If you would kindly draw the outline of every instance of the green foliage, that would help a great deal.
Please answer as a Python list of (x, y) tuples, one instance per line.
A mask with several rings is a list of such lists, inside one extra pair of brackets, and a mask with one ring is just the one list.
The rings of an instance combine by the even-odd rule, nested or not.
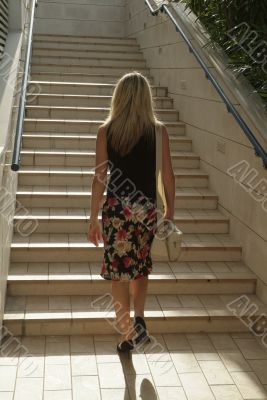
[[(194, 12), (205, 27), (211, 38), (209, 45), (215, 47), (220, 46), (229, 57), (229, 66), (237, 76), (244, 75), (250, 82), (255, 89), (255, 92), (259, 93), (267, 104), (267, 7), (267, 0), (170, 0), (170, 2), (179, 2), (184, 3)], [(253, 46), (254, 48), (261, 43), (263, 46), (254, 52), (249, 52), (250, 43), (252, 36), (243, 42), (242, 47), (231, 39), (228, 34), (229, 30), (233, 29), (243, 23), (247, 23), (251, 31), (257, 31), (258, 37)], [(262, 60), (264, 56), (264, 50), (266, 59), (265, 68), (263, 68), (263, 63), (256, 62), (254, 55), (259, 51), (263, 51)]]

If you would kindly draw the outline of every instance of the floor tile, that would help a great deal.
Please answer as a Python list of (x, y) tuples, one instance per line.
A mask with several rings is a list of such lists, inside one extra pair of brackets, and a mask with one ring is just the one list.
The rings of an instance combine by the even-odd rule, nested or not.
[(70, 349), (71, 353), (86, 353), (86, 354), (90, 353), (90, 354), (94, 353), (95, 349), (94, 348), (93, 336), (81, 335), (82, 336), (76, 335), (72, 335), (74, 336), (70, 336)]
[(267, 384), (267, 360), (250, 360), (249, 363), (253, 370), (260, 380), (262, 384)]
[(111, 362), (107, 363), (99, 363), (98, 366), (100, 385), (101, 388), (125, 388), (126, 386), (125, 377), (121, 364), (117, 362)]
[(14, 400), (25, 400), (31, 398), (35, 400), (42, 400), (43, 398), (43, 378), (17, 378), (16, 382), (16, 386), (14, 396)]
[(240, 350), (243, 354), (245, 358), (249, 360), (249, 359), (253, 360), (258, 359), (267, 359), (267, 350), (262, 346), (254, 339), (235, 339), (236, 342)]
[(130, 400), (128, 389), (116, 389), (112, 388), (114, 389), (101, 389), (101, 400)]
[(43, 355), (37, 356), (39, 355), (33, 355), (29, 357), (20, 357), (18, 367), (17, 376), (22, 378), (23, 377), (32, 377), (37, 377), (42, 378), (44, 374), (44, 363), (45, 359)]
[(215, 398), (212, 393), (210, 388), (203, 374), (201, 373), (181, 373), (183, 374), (179, 374), (179, 376), (186, 394), (188, 400), (214, 400)]
[(126, 357), (121, 357), (121, 362), (124, 373), (128, 375), (143, 374), (148, 374), (151, 372), (150, 371), (146, 356), (145, 354), (137, 353), (133, 351), (131, 354), (130, 358)]
[(251, 371), (252, 369), (248, 363), (245, 359), (240, 351), (231, 351), (223, 350), (218, 352), (224, 364), (225, 365), (229, 372), (246, 371)]
[(232, 372), (231, 375), (237, 387), (242, 395), (244, 399), (258, 399), (256, 400), (264, 399), (266, 400), (267, 396), (267, 394), (264, 388), (261, 384), (255, 373), (251, 372)]
[(72, 400), (72, 394), (71, 390), (68, 390), (64, 391), (44, 391), (44, 400)]
[(234, 383), (230, 375), (224, 365), (221, 361), (199, 361), (199, 364), (210, 386), (211, 385), (223, 385), (232, 384)]
[(168, 387), (164, 386), (166, 387), (157, 387), (157, 389), (159, 400), (187, 400), (185, 394), (184, 389), (181, 387)]
[(197, 361), (193, 353), (190, 351), (184, 350), (186, 351), (176, 351), (178, 352), (171, 351), (170, 354), (171, 357), (176, 369), (178, 373), (178, 374), (183, 373), (187, 373), (200, 372), (201, 370)]
[(13, 400), (13, 392), (0, 392), (1, 398), (1, 400)]
[(210, 387), (216, 399), (217, 400), (242, 400), (243, 398), (235, 385), (215, 385)]
[(46, 365), (45, 372), (45, 381), (44, 379), (45, 384), (44, 389), (47, 390), (67, 390), (71, 389), (71, 385), (70, 366), (68, 365), (56, 365), (50, 364), (52, 365)]
[(238, 348), (236, 344), (230, 335), (226, 333), (212, 333), (208, 335), (213, 345), (216, 349), (217, 350), (230, 350), (235, 351), (233, 350), (238, 350)]
[(0, 391), (12, 391), (14, 390), (16, 377), (17, 367), (15, 366), (0, 366)]
[(13, 355), (13, 354), (9, 355), (8, 356), (9, 352), (6, 353), (6, 356), (4, 352), (3, 351), (3, 355), (0, 355), (0, 366), (17, 366), (19, 361), (19, 351), (17, 355)]
[(95, 344), (96, 358), (98, 363), (111, 362), (119, 362), (120, 360), (119, 355), (116, 348), (117, 344), (118, 343), (111, 341), (107, 341), (109, 342), (95, 342)]
[(70, 353), (70, 345), (68, 340), (67, 342), (63, 341), (64, 342), (46, 342), (46, 356), (49, 355), (65, 355)]
[(46, 343), (69, 343), (70, 341), (70, 336), (66, 335), (47, 335), (46, 338)]
[(157, 398), (157, 393), (156, 388), (151, 375), (146, 374), (144, 375), (128, 375), (126, 376), (128, 388), (131, 400), (141, 399), (150, 400), (156, 400)]
[(72, 354), (71, 357), (71, 362), (72, 374), (73, 376), (92, 375), (98, 375), (96, 359), (95, 355), (91, 354), (92, 355), (82, 354)]
[(181, 386), (181, 384), (178, 375), (174, 366), (172, 362), (166, 362), (162, 361), (164, 362), (149, 362), (149, 365), (150, 369), (154, 382), (156, 386)]
[(190, 350), (190, 345), (185, 335), (184, 334), (174, 333), (170, 333), (168, 334), (164, 334), (163, 337), (165, 342), (168, 349), (169, 350)]
[(94, 376), (75, 376), (72, 378), (73, 388), (73, 400), (99, 400), (101, 399), (100, 395), (99, 382), (98, 377)]
[(209, 339), (199, 339), (197, 340), (189, 340), (190, 345), (195, 356), (197, 360), (211, 361), (214, 360), (220, 360), (220, 358), (216, 350)]
[(45, 348), (45, 336), (26, 336), (22, 338), (22, 345), (25, 346), (25, 347), (29, 353), (34, 354), (44, 354)]

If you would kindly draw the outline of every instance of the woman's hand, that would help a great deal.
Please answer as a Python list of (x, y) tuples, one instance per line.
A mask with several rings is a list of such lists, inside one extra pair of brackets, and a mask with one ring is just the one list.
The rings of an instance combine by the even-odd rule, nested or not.
[(99, 246), (99, 245), (98, 241), (102, 239), (102, 229), (98, 219), (96, 220), (90, 221), (89, 225), (88, 234), (88, 241), (92, 242), (95, 246)]

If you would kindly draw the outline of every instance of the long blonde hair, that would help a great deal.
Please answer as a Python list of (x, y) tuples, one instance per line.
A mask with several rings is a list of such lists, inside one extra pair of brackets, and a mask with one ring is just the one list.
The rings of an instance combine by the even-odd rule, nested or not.
[(155, 112), (155, 107), (151, 87), (147, 78), (137, 71), (133, 71), (123, 75), (117, 82), (113, 93), (109, 115), (101, 126), (109, 129), (109, 133), (112, 147), (122, 156), (127, 155), (138, 141), (142, 135), (146, 135), (148, 140), (152, 137), (155, 125), (163, 125), (158, 119)]

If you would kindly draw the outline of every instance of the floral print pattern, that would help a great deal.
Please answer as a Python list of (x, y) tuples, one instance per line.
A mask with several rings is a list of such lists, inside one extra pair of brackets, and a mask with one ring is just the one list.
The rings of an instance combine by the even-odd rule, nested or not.
[(154, 236), (157, 220), (156, 207), (156, 203), (147, 198), (139, 198), (132, 201), (128, 196), (118, 199), (113, 195), (108, 195), (102, 207), (102, 226), (104, 246), (104, 256), (100, 275), (105, 279), (110, 280), (131, 280), (146, 276), (152, 272), (152, 262), (150, 250)]

